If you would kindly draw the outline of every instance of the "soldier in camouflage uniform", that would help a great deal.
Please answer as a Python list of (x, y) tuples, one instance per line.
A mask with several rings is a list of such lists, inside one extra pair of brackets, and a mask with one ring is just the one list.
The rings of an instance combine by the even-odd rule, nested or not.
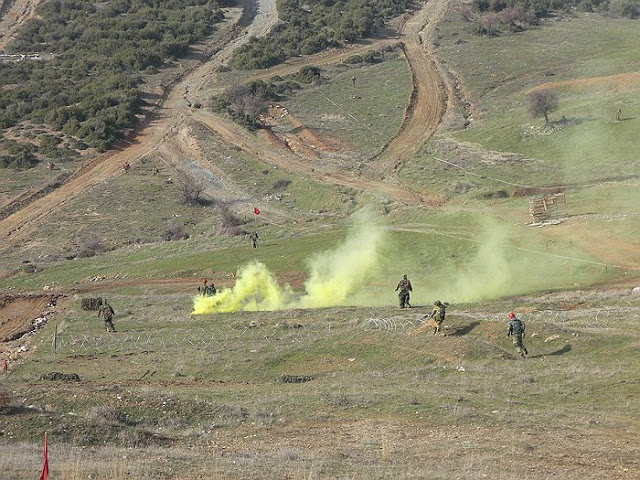
[(423, 319), (429, 319), (433, 318), (434, 322), (434, 327), (433, 334), (435, 335), (441, 331), (441, 326), (445, 319), (446, 310), (446, 306), (437, 299), (434, 303), (434, 307), (430, 315), (424, 315)]
[(517, 318), (513, 312), (509, 312), (508, 318), (509, 316), (508, 331), (507, 337), (513, 337), (513, 343), (516, 348), (517, 352), (525, 359), (528, 353), (526, 348), (523, 343), (523, 339), (525, 336), (525, 325), (523, 321)]
[(98, 309), (98, 318), (103, 318), (107, 332), (116, 332), (113, 322), (113, 316), (115, 313), (112, 307), (108, 303), (106, 299), (105, 299)]
[(216, 294), (217, 290), (213, 282), (209, 283), (208, 282), (207, 278), (204, 278), (203, 281), (202, 285), (198, 287), (198, 291), (204, 296), (213, 296)]
[(412, 308), (409, 302), (410, 298), (410, 292), (412, 292), (412, 287), (411, 283), (408, 279), (406, 273), (398, 284), (395, 290), (400, 292), (398, 294), (399, 298), (399, 302), (400, 308)]

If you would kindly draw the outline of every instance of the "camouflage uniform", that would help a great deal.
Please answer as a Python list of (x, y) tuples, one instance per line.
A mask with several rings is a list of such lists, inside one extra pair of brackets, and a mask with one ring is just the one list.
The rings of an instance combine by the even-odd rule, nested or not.
[(113, 316), (115, 312), (112, 307), (108, 304), (105, 299), (98, 309), (98, 318), (103, 318), (105, 323), (106, 331), (109, 332), (116, 332), (113, 322)]
[[(428, 317), (428, 319), (433, 318), (435, 323), (433, 333), (434, 335), (440, 332), (441, 326), (445, 319), (446, 310), (446, 306), (438, 300), (434, 303), (434, 307), (431, 313)], [(426, 316), (422, 318), (427, 318)]]
[(507, 336), (513, 337), (513, 343), (516, 348), (517, 352), (525, 359), (528, 352), (526, 348), (523, 343), (523, 339), (525, 335), (525, 325), (523, 321), (519, 319), (512, 313), (509, 314), (508, 332)]
[(217, 291), (215, 285), (212, 283), (208, 284), (204, 283), (204, 284), (198, 287), (198, 291), (204, 296), (213, 296), (215, 295)]
[(407, 275), (404, 275), (402, 280), (398, 284), (395, 290), (400, 292), (398, 294), (399, 298), (399, 302), (400, 308), (412, 308), (409, 302), (410, 298), (410, 293), (412, 290), (412, 286), (410, 281), (408, 280)]
[(258, 236), (257, 232), (254, 232), (250, 237), (250, 238), (252, 242), (252, 246), (253, 248), (257, 248), (258, 244)]

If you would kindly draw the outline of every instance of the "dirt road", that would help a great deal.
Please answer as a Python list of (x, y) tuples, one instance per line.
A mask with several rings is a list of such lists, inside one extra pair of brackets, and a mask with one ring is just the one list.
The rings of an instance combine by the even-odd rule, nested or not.
[(417, 151), (435, 132), (446, 109), (447, 89), (444, 84), (445, 78), (440, 75), (436, 57), (430, 52), (431, 40), (438, 22), (445, 14), (449, 6), (449, 0), (433, 0), (426, 3), (421, 10), (406, 21), (402, 29), (402, 38), (405, 54), (412, 73), (413, 91), (411, 101), (405, 113), (403, 123), (398, 134), (377, 159), (374, 169), (388, 179), (403, 161), (414, 155)]
[[(151, 118), (140, 130), (133, 143), (120, 150), (110, 152), (86, 164), (60, 187), (26, 205), (0, 222), (0, 242), (4, 245), (20, 245), (27, 241), (32, 230), (66, 204), (112, 176), (123, 174), (122, 165), (126, 162), (132, 164), (153, 151), (172, 169), (181, 169), (180, 160), (193, 155), (188, 137), (194, 120), (221, 136), (224, 140), (268, 163), (303, 174), (317, 181), (368, 191), (408, 205), (437, 204), (441, 200), (424, 193), (417, 194), (395, 183), (392, 178), (394, 168), (424, 143), (437, 127), (444, 110), (444, 95), (440, 91), (441, 79), (423, 43), (433, 27), (431, 23), (442, 17), (448, 5), (448, 0), (430, 0), (404, 24), (403, 35), (406, 54), (414, 76), (414, 91), (411, 102), (406, 111), (402, 129), (376, 163), (376, 167), (371, 175), (360, 178), (324, 170), (313, 158), (306, 158), (293, 152), (266, 133), (257, 136), (204, 110), (189, 108), (185, 95), (194, 100), (209, 98), (215, 69), (229, 59), (236, 48), (253, 36), (264, 36), (278, 19), (274, 0), (258, 0), (257, 13), (248, 26), (240, 28), (236, 20), (223, 27), (237, 35), (207, 62), (185, 75), (167, 94), (165, 99)], [(295, 60), (262, 72), (253, 73), (251, 79), (297, 71), (303, 64), (310, 63), (318, 65), (339, 62), (348, 56), (396, 42), (398, 39), (380, 39), (350, 48)]]

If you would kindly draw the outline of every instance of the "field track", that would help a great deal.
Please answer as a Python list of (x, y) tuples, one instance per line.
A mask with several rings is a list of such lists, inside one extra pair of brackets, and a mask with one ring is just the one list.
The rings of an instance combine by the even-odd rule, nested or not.
[(179, 169), (179, 159), (185, 157), (190, 144), (188, 122), (198, 122), (230, 143), (264, 161), (290, 171), (301, 173), (316, 181), (368, 191), (407, 205), (438, 205), (443, 199), (427, 192), (411, 192), (394, 182), (393, 174), (400, 162), (418, 149), (438, 127), (446, 106), (445, 100), (447, 96), (441, 89), (443, 83), (434, 60), (422, 41), (429, 38), (432, 28), (448, 7), (448, 0), (431, 0), (405, 22), (399, 39), (380, 39), (345, 49), (299, 59), (253, 75), (247, 80), (295, 72), (305, 64), (321, 65), (340, 62), (349, 56), (401, 41), (413, 74), (414, 90), (401, 129), (376, 162), (372, 172), (360, 178), (325, 171), (310, 158), (303, 157), (285, 148), (274, 148), (274, 144), (264, 137), (258, 137), (202, 109), (191, 109), (185, 100), (183, 92), (188, 91), (190, 99), (197, 99), (209, 87), (210, 79), (217, 67), (229, 59), (233, 51), (252, 36), (264, 36), (278, 20), (274, 0), (262, 0), (253, 21), (245, 28), (239, 29), (234, 25), (225, 25), (229, 32), (240, 32), (208, 62), (188, 73), (166, 93), (165, 98), (131, 142), (86, 163), (59, 187), (40, 195), (33, 195), (30, 202), (23, 202), (18, 209), (0, 220), (0, 242), (4, 245), (23, 245), (41, 222), (50, 220), (60, 208), (112, 176), (123, 174), (121, 167), (126, 162), (133, 164), (152, 152), (160, 156), (169, 167)]

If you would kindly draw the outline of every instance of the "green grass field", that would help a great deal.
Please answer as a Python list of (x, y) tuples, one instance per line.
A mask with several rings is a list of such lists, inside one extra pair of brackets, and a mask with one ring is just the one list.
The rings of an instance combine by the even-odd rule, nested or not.
[[(223, 478), (324, 478), (347, 475), (359, 478), (477, 478), (478, 474), (507, 478), (544, 478), (551, 473), (571, 480), (582, 476), (587, 461), (589, 477), (632, 478), (625, 475), (639, 466), (634, 456), (625, 454), (639, 415), (636, 396), (638, 354), (637, 343), (638, 298), (621, 292), (548, 295), (543, 305), (536, 299), (516, 299), (528, 326), (529, 360), (518, 360), (507, 336), (504, 318), (516, 301), (451, 305), (443, 336), (409, 335), (425, 309), (404, 312), (391, 308), (348, 308), (226, 314), (189, 318), (188, 294), (159, 295), (150, 289), (143, 295), (112, 295), (118, 333), (105, 335), (95, 313), (80, 310), (77, 300), (62, 318), (40, 331), (29, 361), (16, 367), (2, 383), (16, 404), (28, 398), (23, 410), (4, 415), (1, 468), (14, 479), (31, 478), (38, 468), (33, 445), (45, 429), (49, 433), (50, 473), (63, 478), (153, 478), (158, 476), (186, 478), (213, 475)], [(81, 382), (38, 380), (51, 371), (78, 373)], [(56, 354), (50, 348), (55, 324), (58, 332)], [(75, 461), (82, 451), (83, 463)]]

